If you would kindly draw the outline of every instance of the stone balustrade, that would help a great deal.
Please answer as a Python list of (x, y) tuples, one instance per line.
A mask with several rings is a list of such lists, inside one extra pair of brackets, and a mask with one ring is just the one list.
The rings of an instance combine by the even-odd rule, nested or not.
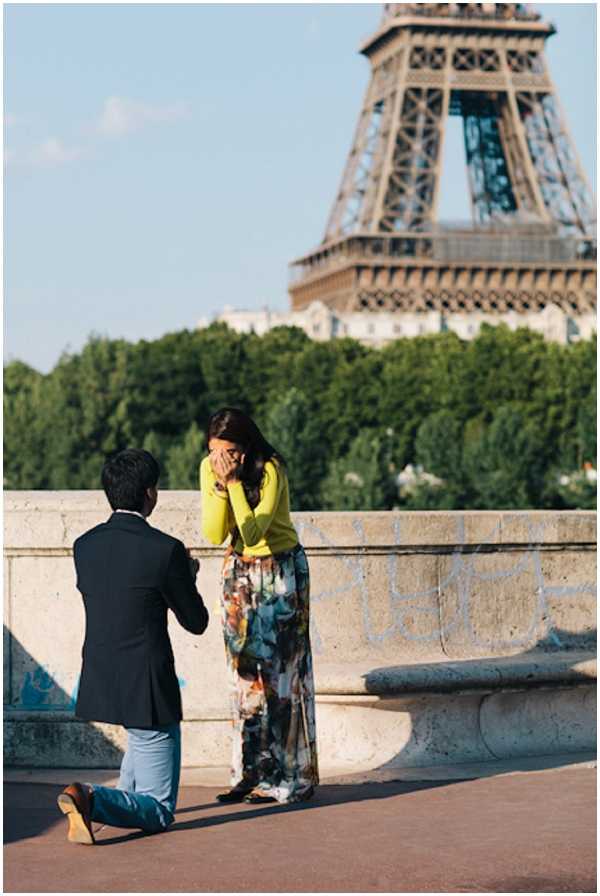
[[(310, 561), (312, 582), (312, 637), (316, 674), (319, 748), (322, 766), (354, 769), (422, 765), (587, 750), (594, 746), (595, 624), (595, 513), (574, 511), (298, 513), (293, 516)], [(73, 539), (110, 515), (102, 492), (5, 492), (5, 752), (8, 765), (110, 767), (118, 763), (124, 740), (121, 728), (77, 722), (73, 717), (84, 628), (83, 606), (75, 585), (72, 552)], [(198, 582), (212, 617), (208, 630), (200, 639), (185, 632), (171, 619), (170, 627), (184, 704), (184, 765), (228, 765), (231, 733), (225, 663), (218, 606), (223, 549), (208, 544), (201, 536), (198, 492), (161, 492), (152, 524), (182, 539), (202, 563)]]

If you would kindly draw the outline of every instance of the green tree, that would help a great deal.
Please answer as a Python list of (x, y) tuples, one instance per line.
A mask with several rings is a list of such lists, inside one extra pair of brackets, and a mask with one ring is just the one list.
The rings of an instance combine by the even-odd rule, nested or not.
[(44, 458), (48, 487), (56, 489), (99, 488), (101, 468), (107, 454), (126, 445), (128, 425), (126, 379), (128, 343), (92, 337), (79, 355), (63, 355), (44, 383)]
[[(403, 467), (414, 459), (415, 453), (414, 445), (417, 431), (423, 419), (440, 407), (439, 383), (434, 380), (434, 367), (430, 364), (439, 337), (418, 337), (414, 339), (400, 339), (383, 348), (380, 352), (383, 368), (378, 384), (377, 398), (373, 409), (379, 425), (392, 428), (396, 434), (396, 443), (399, 467)], [(450, 341), (442, 337), (442, 344)]]
[(327, 510), (349, 511), (354, 510), (378, 510), (385, 509), (394, 472), (391, 468), (389, 453), (389, 446), (382, 437), (372, 430), (365, 430), (354, 439), (347, 454), (340, 459), (332, 461), (328, 474), (323, 482), (322, 493), (323, 508)]
[(431, 484), (424, 481), (419, 483), (412, 489), (403, 495), (401, 505), (401, 509), (412, 510), (449, 510), (456, 509), (460, 506), (458, 500), (456, 492), (446, 487), (445, 483), (437, 484)]
[[(580, 484), (584, 494), (573, 499), (560, 477), (576, 477), (596, 455), (596, 339), (565, 346), (552, 343), (523, 328), (513, 332), (505, 326), (483, 327), (477, 339), (464, 343), (453, 333), (398, 340), (380, 349), (370, 349), (351, 339), (314, 343), (297, 328), (279, 327), (262, 336), (236, 333), (219, 323), (201, 331), (185, 331), (135, 343), (92, 337), (80, 353), (64, 355), (46, 377), (16, 361), (5, 367), (5, 486), (12, 488), (98, 488), (101, 465), (109, 451), (146, 444), (164, 466), (163, 488), (172, 472), (173, 483), (188, 482), (187, 456), (195, 453), (193, 425), (204, 431), (209, 415), (225, 404), (247, 410), (287, 458), (295, 507), (318, 509), (322, 495), (328, 506), (394, 507), (401, 499), (402, 506), (519, 507), (562, 507), (589, 500), (589, 470)], [(399, 498), (394, 479), (409, 463), (443, 479), (443, 488), (423, 478)], [(340, 486), (340, 476), (356, 472), (357, 463), (362, 469)]]
[(443, 409), (428, 416), (421, 424), (417, 432), (415, 444), (416, 461), (426, 472), (442, 480), (441, 484), (429, 484), (425, 481), (412, 490), (405, 500), (405, 506), (414, 509), (452, 509), (464, 506), (466, 485), (463, 467), (463, 427), (461, 422), (451, 411)]
[(4, 367), (4, 487), (10, 489), (38, 489), (48, 487), (48, 483), (44, 452), (45, 434), (44, 378), (42, 374), (20, 361), (13, 361)]
[(326, 391), (316, 397), (319, 403), (319, 416), (322, 426), (322, 432), (326, 433), (330, 451), (334, 457), (340, 457), (347, 453), (353, 440), (366, 428), (378, 428), (381, 423), (378, 406), (380, 398), (380, 383), (382, 367), (381, 355), (378, 351), (366, 348), (352, 339), (341, 339), (330, 344), (335, 361), (333, 376)]
[(466, 343), (463, 362), (464, 375), (468, 384), (467, 397), (464, 410), (468, 419), (483, 410), (489, 422), (500, 404), (529, 401), (533, 392), (543, 381), (544, 370), (542, 362), (549, 344), (544, 340), (542, 335), (524, 328), (512, 331), (504, 324), (493, 326), (484, 324), (477, 338)]
[(286, 460), (290, 489), (290, 499), (293, 510), (313, 510), (319, 508), (319, 496), (321, 483), (326, 471), (326, 452), (324, 447), (319, 424), (313, 417), (306, 395), (293, 386), (273, 404), (269, 412), (265, 431), (268, 439)]
[[(198, 333), (196, 344), (197, 359), (203, 377), (204, 401), (206, 416), (225, 406), (233, 406), (250, 413), (253, 407), (248, 396), (249, 391), (246, 386), (247, 360), (247, 344), (248, 338), (231, 330), (224, 324), (216, 323)], [(196, 419), (205, 422), (205, 415), (198, 415)]]
[(266, 425), (270, 407), (281, 398), (284, 391), (297, 384), (301, 390), (304, 384), (298, 382), (295, 372), (297, 360), (311, 340), (301, 328), (280, 326), (272, 329), (260, 337), (253, 335), (244, 337), (244, 366), (237, 389), (241, 389), (246, 400), (245, 406), (254, 417), (261, 428)]
[(210, 358), (206, 357), (215, 346), (212, 338), (208, 337), (205, 345), (201, 332), (185, 331), (168, 334), (157, 340), (151, 341), (141, 340), (130, 347), (125, 390), (128, 426), (127, 440), (132, 444), (139, 444), (149, 430), (172, 440), (183, 437), (193, 419), (205, 423), (211, 410), (209, 390), (205, 380), (203, 363), (210, 365)]
[(504, 405), (498, 409), (490, 425), (484, 428), (479, 438), (474, 438), (472, 431), (464, 450), (465, 468), (474, 497), (474, 507), (487, 509), (528, 508), (539, 506), (539, 497), (543, 489), (545, 469), (540, 465), (541, 441), (539, 430), (527, 420), (518, 406)]
[(415, 447), (417, 462), (429, 472), (447, 481), (459, 483), (462, 478), (462, 447), (463, 435), (461, 422), (450, 411), (442, 409), (428, 416), (421, 424), (417, 432)]
[(581, 470), (568, 474), (559, 474), (555, 488), (566, 509), (595, 509), (597, 505), (597, 481), (595, 477), (589, 478), (585, 470)]
[(142, 448), (150, 453), (158, 463), (160, 467), (160, 474), (159, 487), (165, 489), (173, 487), (171, 484), (170, 479), (167, 459), (172, 446), (171, 441), (152, 430), (143, 438)]
[(170, 489), (195, 490), (199, 488), (199, 465), (206, 448), (205, 437), (195, 422), (192, 422), (182, 440), (171, 446), (166, 455), (166, 466), (168, 473), (168, 481)]
[[(589, 435), (595, 426), (596, 342), (596, 338), (565, 346), (562, 353), (563, 392), (562, 397), (560, 428), (557, 447), (560, 459), (563, 464), (570, 458), (570, 469), (580, 469), (585, 460), (595, 460), (595, 451), (591, 458), (583, 455), (591, 452), (595, 439)], [(582, 439), (582, 435), (586, 440), (586, 445)]]
[(585, 463), (595, 463), (597, 452), (597, 396), (596, 383), (595, 380), (588, 394), (580, 400), (578, 409), (575, 436), (577, 447), (577, 457), (581, 466)]

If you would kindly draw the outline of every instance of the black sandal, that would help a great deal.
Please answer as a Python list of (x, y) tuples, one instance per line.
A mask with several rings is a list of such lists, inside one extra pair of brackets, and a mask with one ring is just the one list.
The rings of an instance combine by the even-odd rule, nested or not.
[(244, 802), (250, 804), (254, 804), (273, 803), (278, 801), (273, 797), (262, 793), (261, 791), (253, 791), (247, 794), (243, 799)]
[(248, 785), (239, 784), (227, 791), (216, 795), (216, 800), (222, 803), (239, 803), (245, 800), (248, 794), (252, 792), (253, 787)]
[(310, 800), (314, 796), (315, 792), (315, 786), (311, 786), (295, 799), (290, 802), (302, 802)]

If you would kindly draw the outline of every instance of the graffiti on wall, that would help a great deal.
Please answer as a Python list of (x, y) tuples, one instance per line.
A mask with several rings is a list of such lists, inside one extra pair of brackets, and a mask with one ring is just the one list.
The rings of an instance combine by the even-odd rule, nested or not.
[[(445, 652), (444, 642), (455, 637), (472, 648), (474, 653), (489, 650), (496, 653), (526, 650), (542, 643), (545, 650), (559, 650), (573, 646), (572, 633), (565, 632), (560, 617), (561, 607), (576, 606), (579, 631), (575, 633), (577, 646), (592, 646), (593, 640), (595, 583), (591, 576), (592, 565), (585, 564), (584, 570), (563, 564), (560, 582), (556, 582), (555, 568), (544, 559), (547, 526), (552, 523), (523, 513), (503, 514), (501, 522), (494, 525), (480, 544), (474, 545), (466, 538), (464, 515), (454, 515), (455, 532), (452, 546), (421, 550), (402, 537), (403, 516), (390, 514), (388, 544), (383, 548), (370, 548), (363, 518), (358, 515), (350, 522), (356, 537), (353, 548), (340, 546), (326, 531), (302, 514), (295, 519), (300, 539), (316, 547), (308, 548), (312, 577), (312, 605), (311, 634), (314, 652), (327, 659), (332, 647), (331, 627), (324, 624), (324, 617), (345, 604), (353, 611), (344, 618), (357, 627), (353, 635), (375, 652), (387, 644), (418, 643)], [(79, 668), (67, 670), (37, 663), (9, 633), (9, 664), (16, 672), (8, 677), (16, 683), (9, 704), (37, 711), (74, 709), (78, 688), (78, 678), (69, 693), (58, 686), (57, 681), (74, 681)], [(506, 625), (493, 632), (493, 626), (478, 624), (478, 602), (498, 594), (501, 602), (509, 591), (518, 594), (514, 605), (503, 605), (500, 614), (503, 625), (512, 611), (520, 615), (514, 626)], [(527, 541), (515, 550), (508, 550), (506, 541), (512, 520), (527, 532)], [(415, 555), (420, 553), (426, 573), (424, 585), (411, 571)], [(560, 550), (553, 546), (552, 556), (560, 556)], [(504, 542), (498, 543), (500, 525)], [(437, 577), (431, 574), (432, 569), (440, 569)], [(585, 554), (578, 553), (579, 563)], [(585, 546), (590, 553), (594, 545)]]
[[(556, 602), (588, 597), (590, 628), (589, 638), (593, 640), (595, 581), (586, 581), (563, 585), (549, 583), (543, 569), (542, 554), (546, 523), (521, 514), (503, 516), (479, 545), (468, 544), (465, 537), (465, 518), (457, 514), (454, 546), (448, 567), (433, 586), (419, 590), (400, 588), (401, 567), (406, 555), (390, 550), (387, 555), (383, 582), (377, 582), (378, 601), (385, 594), (388, 623), (382, 630), (373, 623), (374, 583), (367, 573), (368, 543), (361, 517), (352, 521), (359, 552), (334, 558), (344, 571), (333, 586), (321, 589), (314, 575), (311, 599), (313, 608), (311, 636), (315, 653), (325, 654), (328, 646), (319, 631), (318, 616), (321, 607), (352, 593), (358, 595), (360, 606), (360, 621), (366, 641), (375, 647), (397, 637), (410, 641), (435, 642), (460, 628), (462, 637), (475, 648), (490, 648), (491, 640), (483, 637), (474, 624), (474, 601), (483, 588), (490, 590), (511, 580), (522, 580), (529, 617), (527, 628), (507, 638), (493, 637), (493, 650), (527, 648), (544, 640), (548, 649), (564, 647), (554, 615)], [(528, 529), (528, 543), (517, 552), (509, 552), (497, 539), (500, 527), (506, 528), (513, 519)], [(297, 526), (301, 541), (309, 534), (334, 554), (336, 545), (324, 531), (311, 522), (299, 520)], [(401, 517), (390, 519), (391, 538), (390, 548), (403, 546)], [(440, 597), (451, 590), (454, 596), (450, 613), (440, 620)], [(497, 548), (495, 568), (490, 570), (489, 563), (481, 562), (493, 547)], [(417, 632), (413, 623), (415, 617), (421, 617)]]

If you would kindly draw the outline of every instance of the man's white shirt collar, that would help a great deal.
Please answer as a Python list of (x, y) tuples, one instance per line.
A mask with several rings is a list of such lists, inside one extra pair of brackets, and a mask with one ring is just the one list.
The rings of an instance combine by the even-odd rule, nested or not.
[(142, 514), (138, 512), (122, 509), (118, 509), (114, 511), (116, 512), (114, 513), (127, 513), (133, 515), (135, 515), (139, 517), (145, 521), (146, 517)]

